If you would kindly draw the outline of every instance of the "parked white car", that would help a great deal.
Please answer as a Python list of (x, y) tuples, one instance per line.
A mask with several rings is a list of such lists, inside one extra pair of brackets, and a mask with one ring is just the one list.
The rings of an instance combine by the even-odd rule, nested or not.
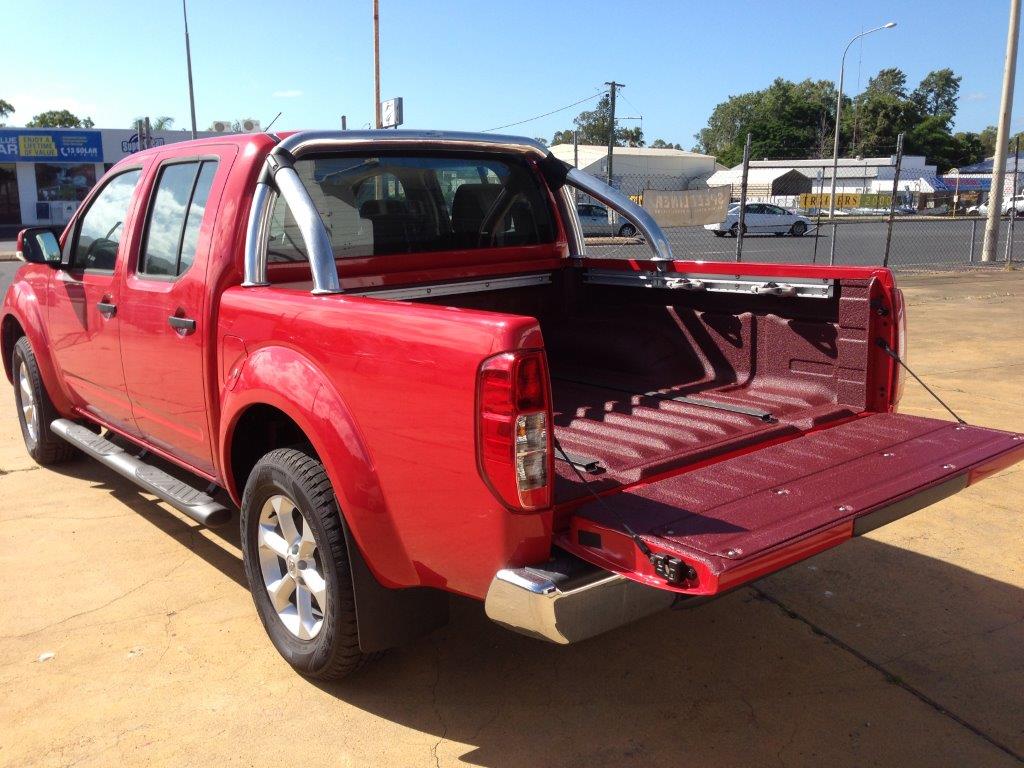
[(619, 224), (611, 222), (608, 210), (602, 206), (591, 204), (578, 204), (577, 209), (584, 236), (612, 236), (632, 237), (638, 234), (633, 224), (626, 222)]
[[(763, 203), (747, 203), (744, 212), (745, 234), (765, 234), (801, 236), (807, 232), (811, 225), (810, 219), (775, 205)], [(729, 208), (724, 221), (703, 226), (720, 238), (725, 235), (738, 236), (740, 203), (734, 203)]]
[[(1024, 216), (1024, 194), (1019, 194), (1010, 199), (1005, 199), (1002, 203), (1001, 210), (1001, 214), (1005, 216), (1009, 215), (1012, 208), (1015, 208), (1017, 216)], [(966, 212), (970, 214), (987, 215), (988, 209), (988, 204), (987, 202), (977, 206), (967, 207)]]

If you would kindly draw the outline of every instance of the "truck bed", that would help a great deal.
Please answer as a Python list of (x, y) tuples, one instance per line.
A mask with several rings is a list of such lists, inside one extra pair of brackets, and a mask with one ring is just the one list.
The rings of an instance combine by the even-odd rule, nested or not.
[[(556, 439), (571, 459), (590, 468), (585, 477), (597, 490), (632, 484), (659, 473), (855, 416), (866, 408), (869, 360), (869, 280), (841, 280), (831, 298), (805, 298), (697, 293), (587, 284), (568, 269), (547, 286), (427, 299), (431, 303), (530, 315), (540, 322), (550, 367)], [(588, 493), (576, 472), (556, 451), (556, 502), (565, 502)]]

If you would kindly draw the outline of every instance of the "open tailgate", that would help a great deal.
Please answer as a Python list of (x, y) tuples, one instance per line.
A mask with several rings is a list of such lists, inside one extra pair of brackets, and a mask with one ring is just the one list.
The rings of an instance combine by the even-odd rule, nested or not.
[[(587, 561), (640, 582), (686, 594), (713, 595), (772, 572), (925, 507), (1024, 458), (1024, 435), (900, 414), (875, 413), (657, 481), (646, 483), (583, 505), (573, 511), (569, 529), (558, 540), (559, 545)], [(660, 574), (625, 532), (622, 521), (641, 536), (654, 553), (670, 559), (670, 576), (682, 570), (682, 578), (666, 580), (664, 567)]]

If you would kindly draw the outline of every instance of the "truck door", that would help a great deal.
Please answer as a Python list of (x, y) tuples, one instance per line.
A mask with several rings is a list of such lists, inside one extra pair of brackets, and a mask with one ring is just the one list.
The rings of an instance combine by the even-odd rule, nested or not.
[(61, 269), (55, 273), (49, 287), (48, 320), (53, 353), (69, 395), (75, 405), (113, 426), (130, 433), (136, 433), (121, 363), (119, 331), (121, 302), (120, 278), (136, 229), (132, 224), (143, 170), (142, 166), (125, 170), (104, 181), (100, 190), (89, 199), (64, 243)]
[(201, 157), (160, 157), (148, 202), (138, 255), (126, 264), (125, 299), (121, 316), (122, 354), (127, 388), (138, 428), (143, 438), (208, 475), (214, 473), (206, 381), (214, 379), (204, 355), (209, 336), (206, 276), (210, 260), (216, 211), (235, 150), (231, 147), (206, 147)]

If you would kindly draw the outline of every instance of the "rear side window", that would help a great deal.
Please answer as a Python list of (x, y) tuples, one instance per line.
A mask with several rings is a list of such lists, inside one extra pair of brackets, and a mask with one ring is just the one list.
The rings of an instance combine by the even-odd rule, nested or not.
[(198, 236), (217, 165), (215, 160), (168, 164), (161, 169), (147, 225), (138, 271), (142, 275), (158, 277), (175, 277), (184, 273), (193, 263), (198, 243)]
[(71, 266), (77, 268), (110, 271), (114, 269), (120, 239), (124, 231), (124, 226), (132, 196), (140, 178), (141, 170), (135, 169), (119, 174), (109, 182), (92, 202), (82, 218), (75, 245)]
[[(529, 166), (517, 158), (392, 155), (373, 156), (330, 156), (296, 161), (295, 166), (329, 233), (335, 258), (347, 258), (453, 250), (523, 246), (555, 242), (555, 228), (544, 186)], [(285, 202), (279, 197), (272, 213), (268, 239), (269, 262), (305, 261), (306, 257), (301, 235)]]

